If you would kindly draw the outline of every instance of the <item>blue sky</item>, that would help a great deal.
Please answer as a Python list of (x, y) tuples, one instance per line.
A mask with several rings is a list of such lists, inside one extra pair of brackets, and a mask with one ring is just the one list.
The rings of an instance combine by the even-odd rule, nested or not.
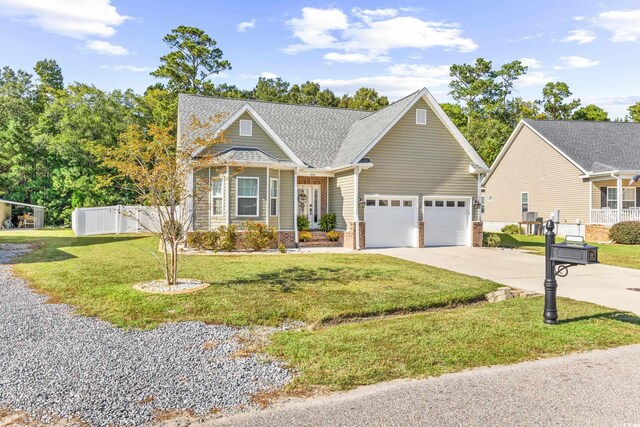
[(539, 98), (542, 86), (549, 81), (565, 81), (584, 105), (593, 102), (606, 108), (613, 117), (625, 116), (627, 106), (640, 100), (640, 1), (625, 0), (598, 2), (565, 0), (525, 2), (503, 1), (345, 1), (326, 2), (312, 1), (182, 1), (178, 2), (139, 0), (0, 0), (0, 64), (31, 71), (35, 61), (45, 58), (56, 59), (62, 67), (66, 81), (90, 82), (103, 89), (130, 88), (140, 92), (156, 80), (147, 73), (159, 64), (158, 58), (168, 51), (161, 38), (179, 24), (202, 28), (217, 41), (234, 68), (213, 80), (251, 89), (259, 76), (279, 76), (293, 83), (315, 80), (338, 93), (352, 92), (360, 86), (370, 86), (394, 100), (426, 85), (439, 101), (447, 101), (448, 66), (455, 63), (473, 62), (479, 56), (499, 64), (520, 58), (530, 67), (528, 75), (515, 86), (520, 95), (528, 99)]

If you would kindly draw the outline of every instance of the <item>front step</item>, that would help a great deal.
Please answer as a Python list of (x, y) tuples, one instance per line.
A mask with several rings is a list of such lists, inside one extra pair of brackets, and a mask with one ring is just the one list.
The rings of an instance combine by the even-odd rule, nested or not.
[(298, 247), (302, 248), (317, 247), (338, 247), (341, 245), (340, 244), (337, 240), (336, 242), (330, 241), (325, 239), (325, 240), (314, 240), (307, 242), (299, 242)]

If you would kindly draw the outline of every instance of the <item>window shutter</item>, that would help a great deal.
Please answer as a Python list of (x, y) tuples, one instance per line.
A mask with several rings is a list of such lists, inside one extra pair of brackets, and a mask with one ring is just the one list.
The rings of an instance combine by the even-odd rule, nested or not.
[(636, 190), (636, 207), (640, 207), (640, 187), (637, 187)]
[(601, 209), (603, 209), (607, 207), (607, 187), (602, 187), (600, 188), (601, 192)]

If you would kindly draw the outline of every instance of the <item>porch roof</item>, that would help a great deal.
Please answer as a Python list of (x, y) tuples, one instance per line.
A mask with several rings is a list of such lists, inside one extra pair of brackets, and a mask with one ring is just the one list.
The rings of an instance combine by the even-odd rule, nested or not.
[(233, 147), (219, 153), (216, 158), (225, 163), (252, 164), (263, 164), (266, 166), (272, 165), (293, 166), (297, 166), (292, 162), (280, 160), (257, 148), (237, 147)]

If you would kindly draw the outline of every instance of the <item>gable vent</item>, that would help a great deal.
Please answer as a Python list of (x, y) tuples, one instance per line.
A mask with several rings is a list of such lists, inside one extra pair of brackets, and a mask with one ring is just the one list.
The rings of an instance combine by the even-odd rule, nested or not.
[(240, 120), (240, 128), (239, 132), (240, 136), (252, 136), (252, 120)]
[(427, 119), (427, 113), (426, 109), (416, 109), (416, 124), (422, 125), (426, 125)]

